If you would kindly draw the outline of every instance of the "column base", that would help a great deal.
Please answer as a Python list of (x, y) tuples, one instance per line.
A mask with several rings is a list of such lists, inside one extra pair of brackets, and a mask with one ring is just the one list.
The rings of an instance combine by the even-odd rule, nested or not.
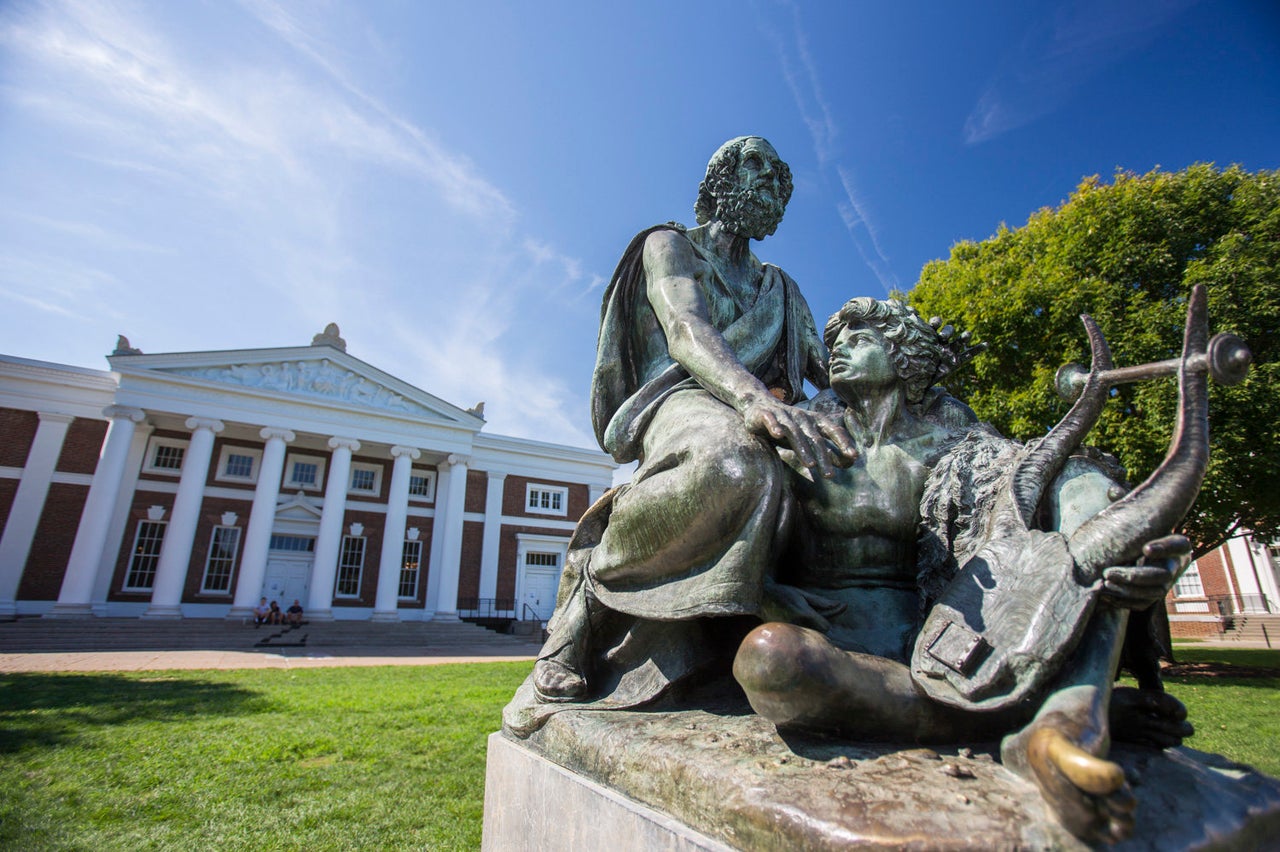
[(44, 614), (43, 618), (60, 618), (77, 619), (94, 617), (92, 605), (88, 603), (63, 603), (59, 602), (54, 605), (53, 609)]
[(309, 610), (304, 612), (303, 616), (304, 620), (323, 622), (330, 622), (335, 620), (331, 609), (324, 609), (322, 610)]
[(456, 611), (436, 611), (430, 620), (441, 622), (458, 622), (460, 619)]
[(393, 610), (387, 611), (381, 611), (375, 610), (370, 619), (371, 622), (386, 623), (397, 623), (401, 621), (398, 611)]
[(142, 614), (141, 619), (146, 620), (179, 620), (183, 618), (180, 605), (161, 605), (153, 604)]

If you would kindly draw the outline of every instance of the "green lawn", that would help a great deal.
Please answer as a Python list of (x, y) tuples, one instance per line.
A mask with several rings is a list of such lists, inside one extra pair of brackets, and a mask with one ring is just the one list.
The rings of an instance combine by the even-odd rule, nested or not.
[(486, 735), (500, 727), (500, 710), (531, 667), (530, 662), (443, 666), (90, 674), (0, 674), (0, 849), (476, 849), (480, 844)]
[[(411, 667), (80, 674), (0, 674), (0, 849), (476, 849), (481, 837), (485, 738), (499, 726), (500, 710), (531, 666), (528, 662)], [(1211, 677), (1196, 675), (1170, 679), (1169, 689), (1186, 703), (1199, 732), (1188, 744), (1280, 775), (1280, 677)], [(1178, 660), (1280, 668), (1280, 652), (1180, 648)]]

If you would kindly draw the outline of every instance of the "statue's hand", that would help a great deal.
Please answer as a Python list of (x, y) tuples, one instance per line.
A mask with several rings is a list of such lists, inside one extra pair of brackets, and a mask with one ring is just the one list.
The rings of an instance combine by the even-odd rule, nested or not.
[(1136, 566), (1117, 566), (1104, 569), (1102, 590), (1105, 597), (1112, 605), (1132, 609), (1144, 609), (1164, 598), (1190, 562), (1191, 547), (1187, 538), (1180, 535), (1170, 535), (1147, 543), (1144, 547), (1144, 555)]
[(762, 617), (765, 622), (776, 621), (790, 623), (828, 633), (831, 627), (829, 618), (843, 612), (846, 607), (844, 603), (831, 600), (803, 589), (766, 580), (762, 604)]
[(806, 468), (816, 469), (824, 478), (832, 476), (836, 467), (848, 467), (857, 458), (857, 451), (849, 434), (841, 422), (835, 418), (791, 406), (767, 395), (748, 404), (742, 411), (745, 424), (752, 433), (768, 438), (781, 446), (791, 449)]

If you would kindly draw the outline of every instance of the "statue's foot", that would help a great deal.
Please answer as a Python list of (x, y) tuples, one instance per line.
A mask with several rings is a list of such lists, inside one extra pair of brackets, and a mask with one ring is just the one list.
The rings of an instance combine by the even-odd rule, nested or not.
[(533, 687), (538, 697), (545, 702), (563, 702), (581, 700), (587, 695), (588, 687), (587, 680), (574, 664), (571, 652), (563, 649), (557, 653), (537, 660), (533, 672)]
[(1182, 740), (1194, 734), (1194, 728), (1186, 719), (1187, 713), (1184, 704), (1168, 693), (1117, 686), (1113, 693), (1110, 706), (1110, 730), (1114, 741), (1147, 746), (1159, 749), (1181, 746)]
[(1095, 756), (1082, 749), (1062, 731), (1050, 725), (1042, 725), (1017, 738), (1025, 748), (1025, 764), (1046, 800), (1064, 826), (1077, 836), (1089, 842), (1112, 843), (1126, 838), (1132, 834), (1136, 801), (1126, 782), (1123, 770), (1118, 764)]

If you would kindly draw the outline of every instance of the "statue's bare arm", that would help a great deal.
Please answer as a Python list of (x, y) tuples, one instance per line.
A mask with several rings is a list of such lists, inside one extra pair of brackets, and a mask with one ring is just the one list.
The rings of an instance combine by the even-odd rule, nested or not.
[(646, 239), (644, 254), (648, 299), (666, 335), (669, 355), (709, 392), (741, 414), (748, 429), (794, 451), (803, 464), (829, 477), (834, 467), (857, 454), (843, 427), (833, 419), (786, 405), (774, 397), (763, 384), (742, 365), (719, 331), (712, 326), (699, 282), (705, 271), (704, 264), (684, 237), (673, 231), (656, 231)]

